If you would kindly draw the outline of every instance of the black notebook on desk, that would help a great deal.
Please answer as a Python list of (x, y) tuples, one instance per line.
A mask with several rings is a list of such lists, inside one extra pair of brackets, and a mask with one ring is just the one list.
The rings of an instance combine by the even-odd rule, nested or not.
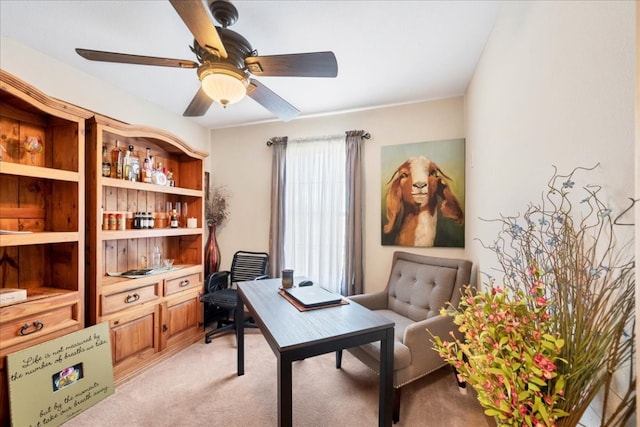
[(308, 308), (336, 304), (342, 302), (342, 296), (333, 293), (319, 286), (314, 285), (312, 286), (289, 288), (285, 288), (285, 292), (305, 307)]

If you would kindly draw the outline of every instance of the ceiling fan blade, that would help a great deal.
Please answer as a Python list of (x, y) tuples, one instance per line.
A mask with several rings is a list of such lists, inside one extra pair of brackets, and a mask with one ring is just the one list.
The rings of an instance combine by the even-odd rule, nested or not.
[(333, 52), (327, 51), (325, 52), (319, 52), (292, 54), (264, 56), (253, 56), (245, 58), (245, 64), (251, 73), (257, 76), (280, 76), (303, 77), (336, 77), (338, 70), (336, 58)]
[(228, 56), (224, 46), (210, 15), (205, 6), (202, 0), (187, 1), (183, 0), (169, 0), (169, 1), (194, 37), (199, 45), (212, 53), (224, 58)]
[(193, 61), (187, 60), (164, 58), (127, 54), (93, 50), (76, 48), (76, 52), (81, 56), (88, 60), (97, 61), (133, 64), (185, 68), (196, 68), (200, 65)]
[(300, 111), (286, 101), (268, 88), (254, 79), (252, 79), (247, 88), (247, 95), (284, 121), (288, 121), (298, 116)]
[(201, 86), (198, 91), (183, 114), (183, 116), (188, 117), (192, 117), (203, 116), (209, 109), (213, 102), (205, 93)]

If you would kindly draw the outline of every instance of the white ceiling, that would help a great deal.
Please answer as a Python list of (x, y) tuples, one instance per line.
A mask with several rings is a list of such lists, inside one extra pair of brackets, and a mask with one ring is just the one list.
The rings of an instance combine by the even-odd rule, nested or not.
[[(468, 84), (478, 59), (494, 24), (500, 5), (499, 1), (348, 1), (336, 0), (314, 1), (257, 1), (235, 0), (239, 14), (238, 22), (230, 28), (244, 36), (261, 55), (267, 55), (332, 50), (338, 59), (338, 78), (262, 77), (258, 80), (299, 109), (302, 117), (423, 101), (462, 95)], [(74, 52), (75, 47), (152, 56), (196, 60), (189, 48), (194, 39), (167, 0), (122, 1), (0, 0), (0, 31), (4, 35), (175, 113), (182, 114), (199, 87), (196, 70), (87, 61)], [(219, 104), (213, 104), (205, 116), (191, 119), (210, 129), (276, 120), (273, 115), (250, 98), (223, 109)]]

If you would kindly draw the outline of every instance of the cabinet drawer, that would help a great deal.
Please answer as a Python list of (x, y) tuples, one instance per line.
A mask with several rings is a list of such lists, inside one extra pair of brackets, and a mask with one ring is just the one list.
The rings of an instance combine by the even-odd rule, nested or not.
[(102, 314), (104, 315), (128, 308), (136, 306), (159, 298), (159, 283), (153, 283), (115, 294), (102, 296)]
[(183, 290), (187, 289), (201, 286), (200, 274), (196, 273), (191, 275), (183, 276), (178, 278), (165, 280), (165, 296), (169, 295), (174, 294)]
[(77, 314), (77, 307), (75, 304), (56, 308), (49, 311), (34, 314), (17, 319), (9, 321), (0, 325), (0, 347), (2, 349), (33, 339), (50, 334), (61, 329), (70, 327), (78, 324)]

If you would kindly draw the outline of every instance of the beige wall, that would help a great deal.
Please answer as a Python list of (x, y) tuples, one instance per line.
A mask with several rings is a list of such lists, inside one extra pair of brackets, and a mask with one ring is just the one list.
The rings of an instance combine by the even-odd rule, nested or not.
[[(231, 219), (219, 229), (218, 238), (222, 254), (222, 267), (229, 266), (233, 252), (239, 249), (267, 250), (269, 241), (271, 149), (266, 146), (266, 141), (273, 136), (286, 136), (294, 138), (318, 135), (341, 134), (348, 130), (364, 129), (373, 137), (365, 143), (363, 154), (365, 191), (365, 249), (366, 291), (374, 291), (383, 288), (388, 278), (392, 254), (398, 247), (380, 246), (380, 150), (382, 146), (464, 137), (463, 98), (444, 100), (323, 117), (294, 120), (289, 123), (272, 123), (212, 131), (211, 159), (212, 185), (225, 185), (232, 195), (230, 201)], [(450, 257), (460, 257), (464, 255), (464, 249), (408, 248), (413, 252)]]
[[(465, 97), (468, 170), (467, 203), (469, 212), (467, 226), (474, 237), (490, 242), (497, 230), (477, 218), (494, 218), (497, 213), (516, 214), (523, 211), (528, 201), (537, 200), (553, 171), (553, 164), (565, 173), (577, 166), (593, 166), (599, 162), (601, 166), (593, 176), (594, 182), (603, 185), (614, 210), (628, 206), (628, 197), (633, 197), (634, 158), (635, 11), (633, 2), (508, 2), (503, 6)], [(485, 270), (493, 266), (494, 256), (475, 242), (468, 246), (468, 255)], [(633, 236), (633, 228), (629, 226), (628, 235)]]
[[(478, 217), (495, 217), (498, 212), (511, 215), (524, 211), (528, 200), (538, 201), (555, 164), (565, 174), (577, 166), (601, 165), (592, 182), (604, 186), (604, 200), (618, 213), (638, 191), (634, 186), (634, 160), (638, 151), (634, 140), (636, 63), (635, 4), (629, 1), (607, 2), (505, 2), (465, 97), (468, 165), (467, 205), (470, 212), (467, 227), (473, 236), (491, 242), (497, 230), (482, 221)], [(485, 272), (495, 265), (495, 255), (474, 243), (467, 247), (467, 255)], [(596, 414), (601, 412), (601, 403), (596, 400), (582, 420), (586, 426), (600, 425)], [(634, 238), (635, 226), (619, 230), (620, 243)], [(620, 372), (619, 383), (625, 386), (630, 372)], [(633, 418), (628, 425), (636, 425)]]

